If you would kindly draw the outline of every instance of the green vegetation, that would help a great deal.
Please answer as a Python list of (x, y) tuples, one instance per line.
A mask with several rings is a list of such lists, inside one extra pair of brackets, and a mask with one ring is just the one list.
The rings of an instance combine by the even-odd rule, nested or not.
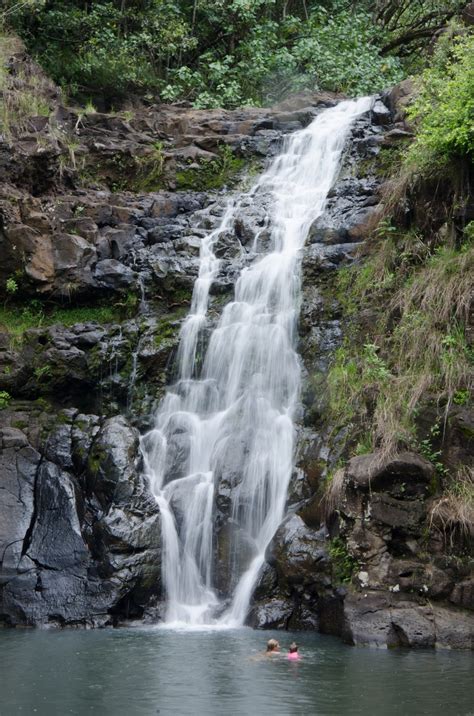
[(441, 429), (440, 422), (438, 419), (435, 424), (431, 426), (428, 437), (422, 440), (420, 440), (418, 448), (420, 453), (433, 464), (439, 476), (442, 477), (446, 475), (447, 471), (441, 460), (442, 456), (442, 451), (434, 447), (435, 441), (438, 441), (441, 436)]
[(99, 161), (95, 156), (93, 162), (87, 161), (91, 159), (86, 155), (80, 163), (72, 161), (69, 165), (78, 170), (78, 175), (84, 185), (97, 184), (104, 184), (113, 192), (126, 191), (140, 192), (157, 191), (164, 188), (164, 163), (163, 146), (161, 142), (155, 142), (147, 154), (140, 156), (133, 156), (128, 153), (115, 152), (112, 156), (102, 157)]
[(332, 570), (334, 579), (339, 583), (344, 584), (350, 583), (351, 580), (354, 573), (358, 568), (358, 563), (349, 553), (345, 541), (340, 537), (335, 537), (330, 541), (329, 550), (329, 555), (331, 559)]
[(202, 191), (214, 189), (218, 189), (231, 182), (243, 168), (245, 164), (245, 159), (234, 156), (230, 147), (225, 146), (219, 150), (218, 159), (201, 162), (198, 167), (192, 167), (176, 173), (176, 188), (182, 190), (193, 190)]
[(425, 70), (419, 79), (419, 93), (409, 112), (409, 118), (417, 124), (416, 140), (410, 149), (408, 160), (419, 168), (424, 169), (451, 159), (474, 154), (474, 34), (466, 33), (453, 37), (453, 33), (460, 30), (456, 25), (439, 41), (432, 65)]
[(39, 328), (57, 324), (69, 326), (79, 323), (94, 322), (106, 324), (118, 321), (120, 317), (120, 312), (116, 306), (92, 306), (60, 307), (56, 306), (48, 307), (36, 300), (32, 300), (27, 306), (16, 306), (0, 307), (0, 331), (4, 331), (14, 336), (20, 336), (27, 330), (33, 328)]
[(86, 102), (113, 104), (134, 93), (169, 101), (188, 99), (198, 107), (236, 106), (247, 103), (256, 104), (277, 99), (302, 88), (335, 90), (355, 94), (372, 92), (396, 81), (419, 60), (419, 50), (436, 31), (466, 3), (461, 0), (407, 0), (402, 3), (391, 0), (362, 0), (356, 4), (350, 0), (159, 0), (50, 0), (31, 0), (23, 3), (7, 0), (8, 19), (46, 71), (72, 95)]
[(10, 138), (12, 127), (26, 129), (28, 125), (29, 119), (34, 116), (49, 116), (51, 109), (47, 93), (51, 91), (52, 83), (45, 76), (31, 71), (31, 67), (25, 64), (23, 68), (12, 75), (7, 69), (7, 60), (14, 54), (21, 51), (22, 47), (20, 40), (8, 33), (2, 33), (0, 24), (0, 132)]
[(13, 277), (9, 277), (6, 282), (5, 286), (6, 292), (8, 295), (13, 296), (18, 290), (18, 284), (17, 280)]
[[(355, 421), (359, 432), (372, 431), (372, 442), (388, 452), (398, 446), (416, 447), (416, 416), (421, 403), (436, 400), (437, 404), (448, 410), (452, 403), (466, 404), (470, 398), (473, 354), (466, 337), (472, 279), (474, 272), (474, 247), (470, 241), (455, 247), (432, 247), (419, 236), (401, 232), (384, 239), (399, 248), (395, 253), (383, 243), (370, 259), (341, 273), (338, 294), (351, 321), (350, 335), (336, 352), (328, 378), (329, 407), (333, 420), (340, 427)], [(359, 325), (357, 318), (358, 310), (370, 308), (376, 318), (371, 330), (374, 343), (366, 343), (368, 327)], [(389, 308), (382, 316), (376, 308), (382, 304)]]
[(465, 545), (468, 557), (472, 556), (471, 546), (474, 535), (474, 472), (472, 468), (464, 467), (454, 476), (449, 479), (442, 496), (434, 502), (431, 511), (431, 524), (440, 530), (447, 545), (452, 548), (456, 545)]
[(166, 343), (171, 340), (176, 340), (179, 332), (180, 326), (174, 318), (164, 318), (159, 321), (155, 331), (154, 332), (154, 340), (157, 347), (161, 347), (163, 343)]
[(0, 391), (0, 410), (7, 408), (11, 399), (11, 398), (10, 394), (6, 391), (1, 390), (3, 391)]

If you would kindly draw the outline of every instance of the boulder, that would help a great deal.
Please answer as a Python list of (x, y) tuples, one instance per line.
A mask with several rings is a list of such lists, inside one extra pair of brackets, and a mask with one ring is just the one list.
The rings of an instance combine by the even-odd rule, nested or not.
[(394, 121), (397, 122), (405, 119), (406, 113), (406, 109), (411, 102), (415, 94), (415, 85), (413, 80), (409, 78), (395, 85), (384, 98), (391, 109)]
[[(392, 457), (383, 459), (376, 453), (358, 456), (351, 459), (346, 470), (346, 478), (349, 484), (353, 485), (356, 489), (369, 490), (380, 492), (385, 491), (398, 498), (402, 494), (404, 498), (409, 497), (414, 498), (427, 495), (434, 473), (434, 469), (431, 463), (416, 453), (404, 452)], [(403, 492), (399, 492), (403, 485)]]
[(92, 488), (105, 508), (113, 504), (127, 504), (140, 483), (139, 472), (139, 438), (138, 431), (131, 428), (123, 417), (114, 417), (106, 420), (95, 440), (89, 459), (89, 477)]
[(325, 529), (316, 530), (309, 528), (298, 515), (292, 515), (284, 521), (275, 536), (272, 549), (273, 558), (276, 569), (280, 577), (280, 582), (287, 584), (313, 584), (322, 581), (326, 584), (329, 564), (328, 553), (328, 536)]
[(131, 286), (135, 281), (135, 275), (131, 268), (123, 264), (119, 261), (115, 259), (104, 259), (96, 264), (94, 271), (94, 277), (98, 284), (103, 287), (114, 291), (125, 289)]

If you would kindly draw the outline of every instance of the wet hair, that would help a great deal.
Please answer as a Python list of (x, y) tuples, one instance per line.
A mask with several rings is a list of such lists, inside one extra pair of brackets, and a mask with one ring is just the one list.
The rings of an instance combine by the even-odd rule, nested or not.
[(269, 652), (273, 651), (278, 648), (279, 644), (277, 640), (275, 639), (270, 639), (267, 643), (267, 652)]
[(290, 643), (289, 651), (290, 653), (294, 653), (298, 651), (298, 647), (296, 643), (294, 641), (291, 645)]

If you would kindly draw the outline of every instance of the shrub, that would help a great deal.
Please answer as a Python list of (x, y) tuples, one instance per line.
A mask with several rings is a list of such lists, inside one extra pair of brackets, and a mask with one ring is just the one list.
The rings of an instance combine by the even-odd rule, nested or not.
[(350, 582), (354, 573), (358, 567), (358, 563), (349, 553), (345, 541), (340, 537), (336, 537), (331, 540), (329, 548), (329, 555), (331, 559), (333, 575), (336, 581), (340, 583), (345, 584)]
[(424, 168), (464, 155), (472, 155), (474, 151), (474, 33), (466, 33), (454, 38), (448, 32), (439, 42), (432, 65), (424, 71), (418, 81), (419, 95), (409, 110), (409, 117), (417, 125), (417, 135), (416, 140), (408, 154), (408, 162)]
[(6, 391), (0, 391), (0, 410), (7, 408), (11, 399), (11, 398), (10, 394)]

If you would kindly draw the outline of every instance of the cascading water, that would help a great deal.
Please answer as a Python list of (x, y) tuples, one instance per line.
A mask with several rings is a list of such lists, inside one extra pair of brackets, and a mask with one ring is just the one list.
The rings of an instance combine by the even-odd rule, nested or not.
[(243, 624), (267, 548), (283, 518), (288, 485), (292, 470), (294, 443), (293, 416), (299, 400), (300, 368), (295, 348), (295, 330), (299, 307), (301, 251), (312, 223), (322, 213), (329, 190), (336, 179), (344, 144), (353, 120), (371, 108), (371, 98), (343, 102), (320, 113), (311, 125), (287, 138), (283, 151), (251, 189), (250, 196), (264, 194), (269, 197), (268, 218), (272, 248), (239, 273), (233, 301), (226, 305), (217, 326), (212, 333), (203, 359), (199, 354), (199, 342), (207, 322), (209, 290), (220, 264), (213, 250), (220, 235), (231, 230), (240, 205), (228, 206), (220, 225), (202, 241), (199, 275), (194, 287), (191, 309), (182, 329), (178, 357), (178, 380), (167, 392), (157, 413), (155, 427), (141, 439), (147, 473), (162, 514), (163, 576), (167, 600), (166, 622), (194, 625), (215, 623), (220, 604), (213, 586), (214, 543), (213, 538), (214, 496), (219, 467), (231, 443), (240, 447), (240, 475), (232, 489), (230, 569), (233, 574), (233, 596), (229, 607), (217, 620), (228, 627)]

